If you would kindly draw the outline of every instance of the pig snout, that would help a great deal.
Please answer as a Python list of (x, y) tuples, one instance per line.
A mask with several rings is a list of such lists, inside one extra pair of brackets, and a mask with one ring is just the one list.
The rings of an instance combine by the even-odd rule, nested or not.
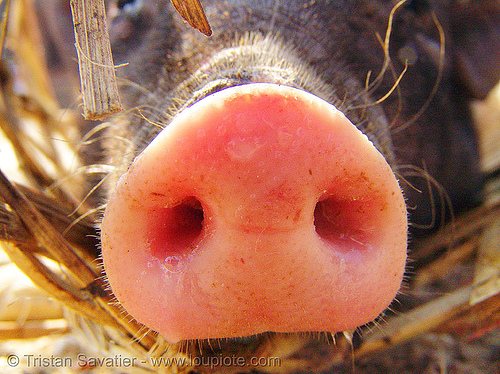
[(136, 159), (117, 184), (109, 200), (102, 223), (102, 252), (105, 270), (114, 293), (128, 313), (172, 342), (187, 339), (241, 337), (263, 332), (340, 331), (354, 328), (375, 319), (391, 302), (399, 289), (405, 268), (407, 241), (407, 216), (404, 198), (390, 166), (369, 140), (335, 107), (304, 91), (274, 84), (249, 84), (225, 89), (205, 98), (179, 113)]

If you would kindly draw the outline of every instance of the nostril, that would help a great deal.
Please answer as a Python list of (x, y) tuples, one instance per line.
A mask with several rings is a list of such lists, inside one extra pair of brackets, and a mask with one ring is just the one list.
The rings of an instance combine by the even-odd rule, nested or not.
[(151, 221), (150, 243), (151, 253), (156, 257), (164, 260), (173, 256), (185, 254), (195, 248), (203, 228), (204, 213), (201, 202), (194, 197), (188, 197), (179, 204), (171, 208), (162, 208), (154, 212), (151, 216)]
[(323, 239), (329, 242), (337, 244), (344, 242), (348, 242), (364, 246), (369, 239), (372, 224), (369, 221), (375, 217), (370, 217), (370, 208), (368, 203), (360, 200), (352, 199), (340, 199), (336, 197), (330, 196), (320, 200), (316, 205), (314, 212), (314, 222), (316, 233)]

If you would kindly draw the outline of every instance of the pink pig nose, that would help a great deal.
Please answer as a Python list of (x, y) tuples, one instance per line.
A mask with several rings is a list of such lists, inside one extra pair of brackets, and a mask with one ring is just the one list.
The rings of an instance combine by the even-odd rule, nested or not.
[(370, 141), (336, 108), (315, 96), (293, 88), (270, 84), (250, 84), (226, 89), (205, 98), (177, 115), (137, 158), (118, 183), (109, 200), (102, 224), (102, 252), (105, 268), (112, 290), (128, 313), (172, 342), (187, 339), (220, 338), (246, 336), (267, 331), (283, 332), (322, 331), (336, 332), (355, 328), (374, 319), (389, 305), (399, 289), (405, 268), (407, 239), (407, 216), (404, 198), (391, 168)]

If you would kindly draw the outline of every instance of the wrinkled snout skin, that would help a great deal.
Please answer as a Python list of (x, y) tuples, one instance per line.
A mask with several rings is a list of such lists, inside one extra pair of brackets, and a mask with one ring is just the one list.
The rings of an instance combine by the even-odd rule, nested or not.
[[(441, 188), (429, 190), (429, 175), (447, 192), (455, 213), (479, 203), (482, 183), (476, 141), (468, 106), (469, 99), (483, 97), (498, 79), (498, 64), (498, 38), (480, 39), (496, 52), (474, 69), (480, 51), (456, 41), (467, 37), (467, 21), (481, 19), (482, 31), (497, 31), (498, 3), (483, 0), (474, 5), (456, 2), (407, 2), (396, 11), (389, 47), (391, 68), (384, 72), (384, 54), (378, 35), (385, 35), (393, 3), (384, 1), (203, 1), (214, 34), (208, 39), (184, 24), (167, 0), (110, 3), (110, 31), (116, 64), (128, 63), (118, 71), (125, 78), (122, 94), (129, 111), (113, 120), (105, 149), (116, 171), (106, 177), (107, 204), (102, 223), (101, 237), (104, 268), (113, 292), (128, 313), (172, 342), (188, 339), (234, 338), (267, 332), (346, 331), (372, 321), (389, 306), (401, 286), (407, 254), (408, 217), (416, 235), (419, 227), (431, 225), (447, 208), (439, 204)], [(444, 61), (439, 58), (440, 28), (447, 37)], [(407, 66), (397, 90), (385, 97)], [(482, 34), (473, 29), (476, 40)]]

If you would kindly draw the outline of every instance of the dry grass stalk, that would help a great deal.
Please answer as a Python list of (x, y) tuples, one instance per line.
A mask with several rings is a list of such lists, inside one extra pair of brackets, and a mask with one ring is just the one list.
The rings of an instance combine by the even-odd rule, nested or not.
[(212, 35), (212, 31), (205, 14), (202, 6), (199, 0), (171, 0), (171, 2), (182, 17), (194, 28), (208, 36)]
[(111, 114), (121, 111), (122, 107), (119, 97), (107, 25), (104, 0), (71, 0), (71, 6), (79, 64), (80, 76), (84, 107), (84, 115), (86, 119), (101, 119)]
[(3, 50), (6, 32), (7, 26), (8, 13), (9, 13), (10, 0), (0, 0), (0, 55)]
[(21, 325), (15, 322), (8, 322), (0, 321), (0, 340), (21, 339), (31, 339), (49, 335), (62, 334), (70, 332), (70, 329), (66, 320), (64, 318), (59, 320), (33, 321), (26, 322)]

